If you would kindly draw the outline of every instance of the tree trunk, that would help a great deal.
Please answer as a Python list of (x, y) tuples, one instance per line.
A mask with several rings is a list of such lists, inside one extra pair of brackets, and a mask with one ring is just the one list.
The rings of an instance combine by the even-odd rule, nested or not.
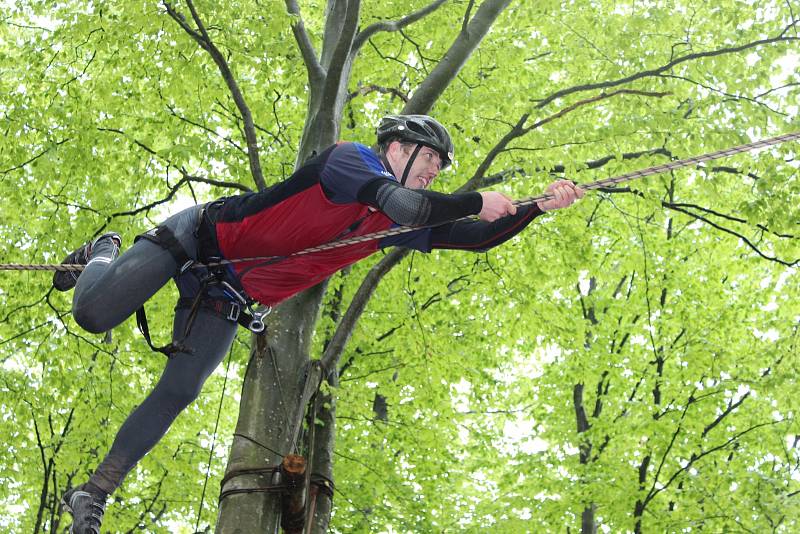
[(299, 445), (294, 430), (297, 421), (302, 418), (305, 408), (300, 402), (308, 369), (310, 340), (318, 314), (323, 288), (318, 286), (282, 304), (270, 317), (267, 335), (254, 337), (255, 344), (245, 376), (240, 407), (240, 412), (223, 486), (216, 533), (276, 532), (280, 521), (280, 495), (266, 490), (273, 482), (273, 473), (253, 471), (279, 465), (285, 455), (295, 452)]
[[(266, 336), (257, 336), (244, 380), (239, 418), (221, 491), (217, 533), (277, 532), (280, 522), (281, 495), (268, 489), (273, 482), (270, 468), (279, 466), (284, 455), (297, 451), (297, 423), (306, 408), (301, 399), (310, 360), (309, 351), (311, 337), (318, 317), (325, 283), (280, 305), (271, 315)], [(298, 166), (314, 153), (337, 141), (353, 62), (363, 41), (358, 33), (360, 0), (329, 0), (322, 53), (316, 58), (301, 22), (294, 22), (293, 28), (309, 72), (309, 110), (297, 159)], [(458, 72), (511, 0), (486, 0), (456, 37), (448, 52), (404, 109), (403, 113), (427, 113)], [(316, 426), (310, 470), (312, 484), (309, 505), (313, 514), (312, 533), (327, 532), (332, 507), (333, 469), (332, 459), (335, 433), (335, 405), (333, 397), (326, 397), (317, 417), (323, 424)], [(336, 367), (345, 343), (363, 308), (364, 301), (356, 313), (349, 309), (352, 321), (343, 320), (338, 326), (336, 336), (343, 340), (333, 352), (326, 351), (323, 361), (328, 373), (326, 380), (333, 386), (337, 385)], [(286, 1), (291, 13), (296, 7), (295, 2)], [(365, 284), (376, 286), (382, 275)], [(384, 270), (384, 275), (403, 255), (396, 254), (397, 260)]]
[[(573, 401), (576, 418), (577, 431), (579, 435), (584, 433), (589, 430), (591, 426), (588, 419), (584, 405), (583, 396), (584, 386), (581, 382), (573, 386)], [(597, 529), (594, 516), (596, 506), (591, 503), (586, 505), (581, 514), (581, 534), (595, 534)], [(591, 460), (592, 443), (587, 437), (581, 437), (579, 448), (580, 454), (580, 463), (584, 465), (588, 464)]]
[[(324, 393), (319, 400), (320, 409), (317, 417), (323, 425), (317, 425), (312, 462), (312, 488), (316, 488), (312, 506), (314, 511), (313, 516), (311, 533), (316, 534), (325, 534), (328, 530), (333, 501), (333, 456), (335, 436), (335, 397)], [(331, 386), (338, 386), (338, 377), (335, 367), (327, 379)]]
[(592, 504), (584, 508), (582, 513), (581, 520), (581, 534), (597, 534), (597, 525), (595, 519), (595, 515), (596, 505)]

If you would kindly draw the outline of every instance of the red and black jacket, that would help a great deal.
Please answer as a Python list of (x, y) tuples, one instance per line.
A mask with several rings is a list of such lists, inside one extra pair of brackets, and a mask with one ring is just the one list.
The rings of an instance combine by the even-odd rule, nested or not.
[[(433, 228), (424, 228), (399, 235), (300, 256), (290, 256), (296, 252), (325, 243), (384, 230), (398, 225), (383, 211), (371, 191), (377, 181), (397, 181), (371, 149), (358, 143), (337, 143), (311, 159), (286, 180), (265, 190), (226, 198), (215, 217), (216, 239), (222, 257), (229, 260), (268, 257), (272, 259), (231, 263), (235, 275), (248, 295), (260, 303), (272, 306), (293, 295), (320, 282), (342, 268), (388, 246), (401, 246), (427, 252), (435, 248), (465, 249), (482, 251), (504, 242), (520, 231), (541, 212), (536, 208), (520, 208), (516, 214), (491, 223), (468, 221), (442, 224)], [(431, 212), (445, 212), (452, 218), (478, 213), (482, 207), (478, 193), (455, 195), (421, 192), (430, 199)]]

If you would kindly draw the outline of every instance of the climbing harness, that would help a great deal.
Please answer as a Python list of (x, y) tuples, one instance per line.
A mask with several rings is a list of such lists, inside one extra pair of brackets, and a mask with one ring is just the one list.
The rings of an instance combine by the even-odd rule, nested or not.
[[(213, 263), (200, 278), (200, 288), (194, 298), (179, 298), (176, 308), (189, 308), (189, 314), (181, 339), (162, 346), (155, 346), (152, 342), (144, 304), (135, 312), (137, 325), (149, 347), (154, 351), (159, 352), (170, 358), (179, 352), (194, 353), (193, 349), (185, 344), (200, 309), (207, 309), (232, 322), (236, 322), (255, 333), (260, 335), (265, 329), (264, 318), (270, 311), (269, 307), (260, 312), (253, 309), (254, 301), (245, 297), (243, 291), (235, 289), (226, 279), (225, 266), (218, 261), (222, 258), (215, 255), (206, 255), (209, 251), (213, 253), (218, 250), (210, 229), (213, 225), (209, 218), (209, 208), (216, 209), (223, 203), (215, 201), (199, 209), (194, 234), (198, 240), (198, 248), (202, 264)], [(183, 274), (196, 263), (191, 257), (169, 227), (161, 225), (136, 237), (135, 241), (145, 239), (168, 251), (180, 268), (178, 274)], [(212, 298), (207, 294), (211, 285), (218, 285), (230, 299)]]

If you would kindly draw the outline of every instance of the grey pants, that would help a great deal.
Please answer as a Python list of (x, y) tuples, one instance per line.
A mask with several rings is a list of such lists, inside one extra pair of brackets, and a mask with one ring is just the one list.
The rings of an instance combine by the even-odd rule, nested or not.
[[(193, 349), (193, 353), (179, 352), (169, 359), (159, 381), (147, 397), (128, 417), (118, 432), (110, 450), (91, 478), (91, 482), (110, 494), (121, 484), (125, 476), (148, 451), (160, 440), (179, 413), (197, 397), (205, 381), (226, 355), (236, 335), (237, 324), (201, 306), (198, 311), (187, 338), (183, 337), (190, 310), (181, 307), (176, 310), (173, 326), (173, 339)], [(89, 331), (99, 333), (115, 327), (130, 316), (173, 277), (182, 298), (194, 298), (201, 287), (197, 271), (179, 272), (179, 266), (168, 251), (149, 241), (143, 239), (138, 241), (126, 252), (110, 263), (101, 261), (90, 262), (78, 279), (73, 300), (73, 315), (80, 326)], [(171, 229), (192, 259), (196, 259), (198, 244), (194, 232), (200, 205), (171, 216), (164, 224)], [(103, 254), (102, 246), (98, 244), (91, 257)]]

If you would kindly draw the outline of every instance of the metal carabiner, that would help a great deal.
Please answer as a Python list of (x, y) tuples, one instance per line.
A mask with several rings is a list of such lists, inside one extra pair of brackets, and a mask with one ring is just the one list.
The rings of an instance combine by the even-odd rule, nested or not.
[(262, 319), (261, 314), (254, 313), (252, 314), (253, 318), (248, 325), (248, 329), (252, 332), (256, 334), (262, 333), (265, 329), (265, 325)]
[(267, 306), (261, 311), (256, 311), (252, 310), (252, 308), (248, 306), (248, 310), (253, 318), (249, 324), (248, 329), (257, 334), (262, 333), (265, 329), (265, 325), (262, 319), (271, 312), (271, 307)]
[(223, 287), (226, 290), (240, 302), (248, 311), (252, 318), (248, 325), (248, 329), (254, 333), (258, 334), (263, 332), (265, 329), (263, 318), (271, 312), (272, 308), (266, 305), (262, 311), (254, 311), (252, 306), (246, 298), (232, 287), (228, 282), (223, 280), (219, 282)]

